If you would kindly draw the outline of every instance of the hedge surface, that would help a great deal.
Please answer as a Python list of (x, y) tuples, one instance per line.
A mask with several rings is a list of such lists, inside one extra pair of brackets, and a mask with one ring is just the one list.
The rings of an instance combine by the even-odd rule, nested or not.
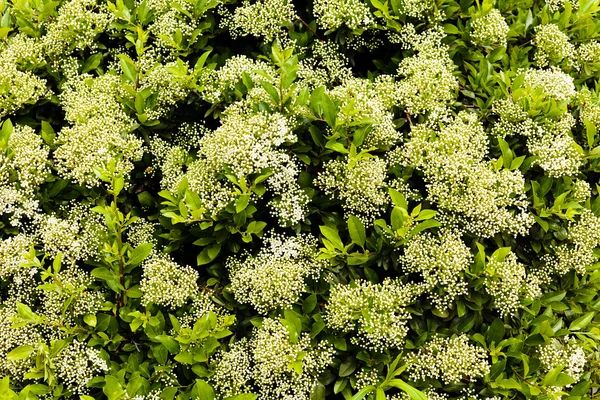
[(410, 399), (594, 399), (600, 389), (600, 136), (600, 0), (116, 0), (0, 0), (0, 399), (228, 399), (233, 400)]

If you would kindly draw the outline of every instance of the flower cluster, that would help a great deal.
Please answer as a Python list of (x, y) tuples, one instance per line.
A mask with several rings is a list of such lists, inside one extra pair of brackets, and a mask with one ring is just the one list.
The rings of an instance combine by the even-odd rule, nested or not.
[(449, 230), (444, 230), (437, 235), (427, 232), (422, 233), (409, 241), (406, 246), (401, 261), (407, 271), (421, 273), (425, 286), (433, 303), (437, 308), (444, 309), (451, 305), (456, 296), (466, 293), (467, 282), (463, 278), (463, 271), (467, 269), (472, 261), (472, 257), (469, 249), (463, 242), (459, 234)]
[(504, 18), (498, 9), (492, 8), (487, 14), (473, 18), (471, 22), (471, 37), (474, 43), (479, 45), (498, 46), (506, 46), (508, 33), (510, 29)]
[(475, 114), (463, 112), (438, 132), (422, 125), (413, 127), (410, 140), (404, 147), (405, 165), (414, 166), (424, 171), (430, 200), (449, 213), (448, 218), (457, 222), (469, 231), (481, 236), (489, 237), (502, 230), (508, 231), (514, 234), (525, 234), (534, 221), (526, 209), (526, 199), (524, 178), (518, 170), (496, 170), (490, 162), (485, 162), (489, 140)]
[(494, 307), (497, 308), (502, 316), (514, 315), (520, 306), (520, 299), (524, 297), (528, 297), (532, 294), (525, 291), (528, 288), (527, 283), (527, 275), (525, 265), (519, 262), (515, 254), (511, 252), (502, 257), (494, 257), (487, 263), (484, 271), (485, 279), (485, 286), (487, 293), (494, 297)]
[(198, 291), (197, 281), (199, 273), (189, 266), (180, 266), (165, 255), (156, 255), (144, 261), (143, 268), (143, 278), (139, 285), (143, 295), (141, 299), (143, 304), (153, 303), (170, 308), (175, 308), (180, 307), (187, 302), (189, 298), (195, 296)]
[(325, 29), (334, 30), (344, 25), (353, 30), (366, 29), (374, 23), (374, 18), (368, 6), (362, 0), (315, 0), (313, 7), (313, 11), (320, 26)]
[(241, 340), (231, 346), (229, 351), (217, 355), (216, 369), (213, 379), (218, 392), (224, 397), (240, 394), (249, 391), (252, 380), (259, 391), (259, 399), (308, 400), (313, 387), (317, 382), (317, 378), (333, 360), (333, 348), (328, 344), (322, 342), (314, 348), (311, 342), (310, 335), (306, 333), (301, 334), (297, 341), (291, 342), (288, 330), (278, 319), (264, 319), (261, 327), (256, 330), (250, 340)]
[(569, 37), (555, 24), (546, 24), (536, 27), (536, 34), (535, 41), (537, 48), (535, 55), (535, 62), (541, 67), (559, 64), (564, 61), (571, 63), (575, 55), (575, 46), (569, 42)]
[(60, 96), (65, 114), (65, 118), (74, 125), (62, 129), (58, 134), (57, 141), (60, 145), (53, 156), (57, 169), (62, 176), (84, 185), (97, 186), (99, 181), (94, 171), (105, 166), (119, 154), (120, 158), (116, 169), (126, 174), (134, 168), (132, 162), (142, 157), (142, 141), (130, 133), (136, 126), (134, 121), (126, 115), (119, 100), (120, 90), (120, 79), (117, 75), (106, 74), (96, 78), (83, 74), (68, 80)]
[(398, 5), (398, 9), (401, 13), (405, 14), (410, 17), (418, 19), (424, 19), (434, 8), (434, 2), (431, 0), (400, 0)]
[(31, 325), (27, 325), (17, 328), (10, 328), (14, 324), (13, 319), (17, 314), (15, 302), (0, 304), (0, 376), (9, 376), (18, 381), (24, 380), (24, 376), (35, 363), (34, 359), (12, 360), (7, 358), (8, 353), (18, 346), (36, 346), (42, 339), (42, 335), (38, 329)]
[(275, 214), (283, 221), (297, 222), (304, 219), (308, 198), (296, 182), (299, 173), (298, 160), (293, 156), (279, 148), (286, 143), (291, 143), (297, 140), (290, 126), (290, 121), (282, 115), (277, 113), (272, 114), (260, 113), (249, 115), (241, 113), (228, 113), (222, 120), (222, 125), (214, 131), (207, 132), (200, 142), (199, 158), (190, 164), (186, 176), (190, 189), (199, 195), (204, 207), (213, 216), (235, 198), (231, 180), (223, 181), (223, 175), (230, 174), (239, 180), (254, 174), (258, 175), (270, 170), (271, 174), (267, 180), (267, 188), (273, 192), (277, 198), (271, 205)]
[(12, 236), (0, 241), (0, 276), (4, 277), (8, 277), (16, 273), (23, 268), (23, 264), (27, 262), (26, 254), (30, 251), (30, 249), (35, 243), (34, 238), (29, 235), (19, 233), (18, 235)]
[(84, 316), (88, 314), (95, 315), (100, 309), (104, 301), (104, 293), (101, 291), (88, 290), (93, 281), (92, 277), (85, 271), (76, 266), (71, 266), (54, 275), (52, 279), (45, 283), (53, 288), (44, 290), (41, 299), (42, 305), (41, 310), (49, 322), (58, 325), (66, 323), (72, 325), (75, 323), (75, 318)]
[(353, 78), (347, 79), (343, 84), (338, 86), (329, 93), (332, 100), (340, 102), (336, 123), (343, 124), (350, 127), (360, 125), (362, 121), (368, 121), (370, 127), (363, 144), (367, 148), (377, 148), (388, 149), (394, 145), (402, 139), (401, 133), (396, 131), (393, 120), (395, 115), (390, 110), (395, 104), (395, 91), (397, 87), (391, 76), (381, 76), (372, 84), (368, 79)]
[(306, 235), (285, 237), (280, 235), (271, 234), (264, 242), (260, 251), (254, 256), (246, 255), (245, 259), (231, 258), (227, 261), (227, 267), (230, 271), (231, 289), (237, 301), (251, 304), (259, 313), (264, 314), (276, 308), (290, 308), (298, 299), (300, 294), (304, 291), (305, 281), (308, 277), (317, 277), (324, 266), (323, 262), (316, 259), (318, 254), (316, 239)]
[(43, 97), (47, 94), (46, 82), (42, 79), (34, 75), (29, 71), (24, 72), (17, 69), (16, 66), (3, 62), (4, 60), (0, 59), (0, 118), (19, 109), (26, 104), (33, 104)]
[(406, 324), (411, 315), (405, 308), (411, 304), (422, 289), (414, 285), (404, 284), (398, 280), (386, 279), (380, 284), (375, 284), (365, 281), (354, 281), (351, 285), (337, 284), (332, 286), (326, 312), (326, 324), (333, 329), (345, 332), (358, 332), (351, 340), (356, 344), (370, 349), (382, 351), (387, 348), (392, 347), (399, 348), (403, 346), (408, 328)]
[(59, 9), (55, 20), (46, 25), (46, 33), (42, 39), (43, 47), (46, 54), (53, 56), (67, 55), (74, 50), (94, 49), (98, 48), (96, 39), (100, 34), (104, 32), (114, 17), (109, 12), (106, 6), (100, 6), (96, 0), (72, 0), (63, 3)]
[[(247, 74), (253, 83), (258, 84), (263, 80), (270, 81), (274, 81), (276, 76), (274, 69), (271, 65), (263, 61), (258, 61), (243, 55), (238, 55), (230, 58), (226, 61), (225, 65), (218, 69), (205, 73), (201, 80), (204, 87), (202, 94), (204, 100), (210, 103), (215, 104), (224, 100), (226, 96), (235, 90), (235, 86), (242, 78), (242, 74)], [(259, 70), (265, 73), (259, 75)], [(267, 80), (264, 74), (271, 78)]]
[(68, 208), (65, 208), (61, 214), (40, 214), (36, 216), (36, 222), (39, 241), (43, 248), (45, 253), (54, 257), (61, 253), (64, 260), (79, 260), (83, 261), (92, 258), (97, 258), (101, 250), (103, 239), (106, 235), (106, 229), (103, 223), (101, 215), (92, 212), (86, 207), (79, 204), (75, 204)]
[(576, 382), (580, 379), (584, 371), (584, 366), (586, 363), (585, 353), (575, 338), (567, 339), (564, 344), (553, 338), (551, 343), (543, 345), (539, 350), (539, 359), (542, 367), (545, 371), (549, 371), (559, 366), (564, 366), (562, 372), (574, 379)]
[(588, 266), (596, 262), (597, 258), (594, 254), (594, 250), (600, 243), (600, 218), (596, 216), (590, 211), (586, 209), (580, 216), (578, 221), (570, 223), (568, 231), (568, 242), (562, 243), (556, 248), (555, 257), (549, 257), (547, 261), (556, 272), (560, 274), (565, 274), (570, 271), (573, 270), (580, 274), (584, 274)]
[(3, 129), (8, 129), (10, 134), (8, 138), (7, 149), (0, 154), (0, 192), (2, 199), (0, 203), (0, 211), (4, 214), (12, 214), (11, 222), (15, 225), (20, 225), (22, 216), (33, 218), (37, 212), (38, 204), (36, 193), (49, 174), (48, 160), (49, 152), (48, 146), (44, 143), (41, 137), (31, 128), (27, 126), (16, 126), (10, 129), (10, 121), (6, 121)]
[(352, 77), (352, 72), (348, 65), (348, 58), (340, 51), (340, 47), (333, 42), (329, 41), (318, 41), (313, 43), (310, 48), (312, 52), (311, 56), (303, 59), (299, 62), (298, 73), (298, 77), (303, 78), (302, 83), (310, 87), (326, 86), (333, 82), (343, 82)]
[(545, 69), (526, 69), (523, 86), (536, 94), (541, 94), (547, 98), (560, 102), (570, 102), (576, 95), (576, 91), (572, 77), (555, 67)]
[(447, 116), (447, 107), (455, 98), (455, 92), (458, 86), (458, 81), (453, 75), (454, 65), (448, 54), (448, 47), (442, 43), (444, 34), (437, 30), (431, 30), (419, 35), (415, 33), (414, 28), (408, 24), (404, 40), (408, 46), (418, 53), (414, 56), (405, 58), (400, 62), (397, 72), (402, 79), (398, 82), (398, 99), (408, 114), (414, 115), (419, 114), (429, 114), (431, 121)]
[(221, 23), (224, 28), (228, 28), (232, 37), (251, 35), (259, 37), (264, 37), (266, 41), (271, 41), (276, 38), (282, 37), (283, 32), (282, 28), (292, 22), (295, 16), (295, 10), (293, 4), (288, 0), (260, 0), (251, 3), (249, 0), (245, 0), (242, 4), (237, 7), (232, 15), (225, 14)]
[(344, 209), (349, 214), (356, 215), (366, 220), (375, 219), (388, 202), (388, 197), (385, 191), (387, 174), (387, 163), (383, 159), (364, 153), (363, 156), (331, 160), (324, 165), (324, 171), (316, 178), (316, 184), (324, 190), (327, 195), (343, 200)]
[(86, 344), (75, 339), (60, 350), (53, 360), (56, 370), (56, 374), (58, 379), (65, 384), (69, 391), (79, 394), (85, 394), (88, 390), (86, 384), (99, 373), (108, 372), (108, 366), (106, 361), (100, 357), (100, 351), (96, 349), (89, 347)]
[(410, 357), (408, 369), (412, 380), (440, 379), (444, 384), (458, 383), (465, 377), (471, 379), (479, 378), (488, 374), (490, 370), (490, 366), (488, 362), (488, 355), (484, 349), (476, 346), (470, 345), (467, 335), (460, 335), (449, 338), (438, 336), (427, 342), (424, 349), (419, 350), (419, 352)]

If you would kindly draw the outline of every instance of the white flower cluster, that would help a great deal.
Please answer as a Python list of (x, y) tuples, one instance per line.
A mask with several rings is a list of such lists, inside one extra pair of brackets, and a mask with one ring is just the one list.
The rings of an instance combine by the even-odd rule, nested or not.
[(375, 156), (370, 156), (361, 158), (353, 157), (331, 160), (324, 164), (324, 168), (315, 181), (316, 185), (323, 189), (327, 195), (343, 200), (343, 205), (346, 215), (355, 215), (365, 220), (371, 220), (377, 217), (388, 203), (388, 197), (386, 192), (387, 164), (385, 160)]
[(23, 34), (19, 34), (6, 38), (0, 45), (0, 119), (20, 109), (26, 104), (33, 104), (49, 94), (46, 81), (32, 73), (33, 69), (44, 64), (43, 50), (41, 41)]
[(367, 281), (356, 281), (349, 285), (345, 284), (336, 284), (331, 287), (329, 301), (326, 309), (325, 320), (330, 328), (344, 332), (357, 332), (351, 341), (366, 348), (381, 351), (390, 347), (399, 348), (403, 346), (408, 328), (406, 324), (411, 315), (406, 309), (420, 293), (422, 289), (414, 285), (404, 284), (400, 281), (387, 278), (380, 284), (373, 284)]
[(7, 238), (0, 241), (0, 277), (7, 278), (23, 269), (23, 266), (27, 261), (26, 255), (35, 242), (32, 236), (21, 233)]
[(586, 120), (593, 124), (598, 130), (600, 127), (600, 103), (597, 97), (593, 96), (591, 92), (586, 89), (578, 91), (578, 100), (580, 108), (579, 119), (582, 124), (584, 124)]
[(577, 179), (572, 182), (571, 187), (571, 197), (575, 200), (579, 202), (584, 202), (591, 197), (592, 191), (590, 184), (586, 181), (582, 179)]
[(316, 239), (308, 235), (290, 236), (288, 237), (272, 233), (264, 241), (263, 246), (256, 256), (247, 255), (243, 260), (232, 256), (227, 262), (231, 283), (231, 289), (237, 301), (251, 304), (259, 313), (264, 314), (277, 308), (290, 308), (298, 299), (300, 294), (304, 292), (305, 280), (310, 277), (318, 277), (326, 262), (317, 259), (318, 252)]
[(484, 283), (486, 292), (494, 297), (494, 307), (499, 310), (501, 317), (515, 314), (520, 306), (520, 300), (523, 296), (527, 298), (532, 294), (525, 291), (530, 288), (531, 284), (527, 286), (527, 272), (524, 264), (518, 262), (516, 255), (512, 251), (502, 259), (494, 258), (487, 263), (484, 271), (485, 279)]
[(480, 236), (489, 237), (502, 230), (517, 234), (525, 234), (533, 223), (533, 219), (527, 210), (527, 203), (524, 179), (520, 171), (504, 169), (498, 171), (494, 169), (492, 162), (486, 161), (488, 145), (487, 136), (475, 114), (461, 112), (453, 121), (441, 127), (439, 133), (421, 124), (412, 128), (410, 140), (404, 147), (404, 163), (408, 166), (415, 166), (423, 171), (430, 200), (449, 213), (448, 218), (457, 222), (471, 232)]
[(50, 171), (48, 164), (49, 150), (39, 135), (35, 133), (33, 129), (27, 126), (14, 126), (12, 132), (8, 138), (8, 151), (0, 152), (0, 214), (12, 214), (11, 223), (15, 225), (21, 225), (20, 219), (23, 215), (32, 218), (36, 215), (38, 207), (36, 195), (40, 185), (44, 182), (49, 175)]
[[(574, 117), (569, 113), (562, 114), (557, 119), (543, 125), (528, 118), (526, 112), (517, 104), (508, 99), (497, 102), (492, 109), (501, 116), (500, 120), (495, 124), (492, 130), (493, 134), (500, 137), (520, 135), (527, 137), (527, 150), (536, 157), (532, 165), (538, 165), (545, 171), (548, 176), (555, 177), (571, 176), (576, 175), (584, 162), (583, 155), (579, 147), (572, 137), (571, 132), (576, 123)], [(536, 85), (535, 90), (539, 92), (545, 88)]]
[(574, 99), (577, 93), (574, 84), (574, 80), (572, 76), (566, 74), (556, 67), (551, 67), (547, 69), (533, 69), (531, 68), (526, 70), (523, 85), (526, 88), (540, 94), (542, 94), (548, 98), (560, 102), (569, 102)]
[(104, 32), (113, 18), (105, 5), (99, 5), (96, 0), (72, 0), (63, 3), (58, 10), (59, 11), (54, 21), (45, 23), (46, 33), (42, 38), (43, 47), (46, 54), (54, 57), (64, 55), (68, 55), (74, 50), (96, 49), (98, 43), (96, 39), (98, 35)]
[(106, 237), (106, 229), (101, 215), (91, 212), (88, 207), (75, 202), (71, 207), (65, 208), (61, 214), (38, 214), (35, 219), (38, 239), (46, 254), (55, 257), (62, 252), (63, 260), (74, 261), (84, 261), (91, 258), (97, 258), (100, 253), (104, 237)]
[(455, 100), (455, 92), (458, 87), (458, 82), (453, 73), (455, 67), (448, 53), (448, 47), (441, 42), (446, 35), (438, 30), (431, 30), (419, 35), (415, 33), (413, 25), (407, 25), (403, 41), (418, 54), (405, 58), (400, 62), (397, 72), (402, 79), (398, 83), (398, 96), (399, 102), (405, 109), (407, 113), (412, 115), (429, 113), (430, 120), (434, 121), (445, 117), (448, 112), (447, 107)]
[(543, 67), (550, 65), (557, 65), (564, 61), (572, 65), (576, 53), (574, 45), (570, 43), (569, 38), (556, 24), (544, 24), (536, 27), (536, 35), (534, 40), (537, 47), (535, 55), (535, 60), (538, 66)]
[(101, 307), (104, 301), (104, 292), (89, 290), (89, 287), (92, 285), (93, 279), (87, 272), (74, 265), (63, 269), (50, 280), (44, 283), (53, 284), (58, 287), (54, 290), (43, 290), (40, 297), (41, 301), (41, 313), (52, 323), (67, 325), (75, 325), (75, 318), (84, 316), (87, 314), (96, 314)]
[(472, 256), (469, 249), (463, 242), (459, 233), (448, 230), (443, 230), (437, 236), (429, 232), (424, 232), (410, 240), (406, 246), (400, 260), (407, 271), (421, 273), (425, 286), (433, 305), (441, 310), (449, 307), (457, 296), (466, 293), (467, 284), (462, 273), (468, 268), (472, 261)]
[(336, 121), (350, 127), (358, 125), (363, 121), (368, 121), (371, 128), (367, 134), (363, 144), (365, 148), (374, 148), (388, 149), (402, 140), (402, 134), (395, 129), (394, 121), (394, 115), (391, 109), (395, 104), (396, 96), (395, 92), (397, 88), (392, 77), (381, 76), (372, 84), (368, 79), (354, 78), (349, 78), (329, 92), (331, 99), (339, 102), (339, 110)]
[(159, 51), (167, 53), (174, 50), (178, 50), (179, 46), (183, 46), (186, 42), (192, 45), (200, 32), (200, 26), (205, 20), (202, 16), (197, 14), (195, 8), (196, 3), (184, 0), (167, 1), (163, 0), (147, 1), (149, 9), (156, 15), (149, 27), (149, 32), (157, 38), (154, 45)]
[(584, 67), (587, 65), (594, 67), (594, 64), (600, 64), (600, 42), (596, 41), (589, 41), (591, 42), (582, 43), (577, 49), (577, 58), (580, 68)]
[(316, 41), (309, 46), (312, 51), (311, 55), (299, 61), (297, 76), (302, 79), (302, 84), (311, 87), (327, 86), (332, 83), (342, 82), (352, 78), (352, 70), (348, 67), (349, 61), (342, 51), (340, 46), (332, 41)]
[(239, 113), (229, 113), (221, 119), (222, 125), (214, 131), (207, 132), (200, 142), (199, 158), (190, 164), (185, 176), (189, 184), (189, 189), (198, 194), (205, 209), (211, 214), (216, 214), (236, 197), (230, 181), (223, 181), (222, 176), (227, 172), (239, 180), (245, 179), (250, 175), (271, 171), (272, 175), (266, 180), (267, 188), (278, 198), (271, 202), (272, 212), (279, 217), (280, 221), (296, 223), (304, 219), (308, 197), (300, 187), (297, 181), (299, 170), (298, 159), (281, 148), (284, 143), (296, 142), (297, 138), (292, 130), (290, 121), (281, 114), (258, 113), (250, 115)]
[(66, 118), (73, 126), (63, 128), (58, 134), (57, 141), (60, 145), (54, 155), (55, 166), (61, 175), (80, 184), (91, 186), (99, 185), (99, 181), (94, 172), (94, 168), (101, 168), (117, 155), (123, 156), (117, 164), (117, 170), (127, 175), (133, 168), (132, 162), (142, 158), (142, 141), (130, 133), (136, 128), (135, 121), (126, 115), (119, 100), (120, 90), (120, 80), (118, 76), (107, 74), (93, 79), (88, 73), (67, 80), (60, 97)]
[(157, 63), (147, 70), (143, 70), (143, 75), (139, 82), (138, 92), (148, 89), (151, 89), (153, 93), (156, 93), (156, 103), (152, 109), (144, 111), (149, 120), (158, 119), (165, 116), (171, 109), (172, 107), (176, 107), (178, 102), (186, 98), (190, 92), (192, 87), (192, 80), (189, 67), (184, 63), (184, 69), (176, 74), (170, 72), (170, 69), (180, 67), (174, 62), (169, 62), (165, 63)]
[(233, 14), (225, 14), (221, 22), (222, 27), (229, 30), (232, 37), (251, 35), (258, 37), (264, 37), (266, 41), (271, 41), (276, 38), (281, 38), (285, 32), (282, 28), (290, 24), (295, 19), (295, 10), (293, 5), (290, 0), (259, 0), (251, 2), (248, 0), (244, 0), (235, 10)]
[[(202, 83), (204, 87), (202, 94), (204, 100), (212, 104), (217, 104), (224, 100), (226, 94), (235, 90), (235, 85), (241, 80), (244, 73), (248, 74), (254, 84), (258, 84), (263, 80), (271, 83), (275, 81), (276, 77), (276, 73), (272, 65), (263, 61), (258, 61), (243, 55), (231, 56), (222, 67), (216, 70), (213, 70), (205, 74), (202, 78)], [(258, 73), (257, 71), (264, 71), (267, 77)]]
[(0, 117), (3, 117), (19, 109), (26, 104), (33, 104), (48, 94), (46, 86), (46, 81), (36, 76), (30, 71), (21, 71), (13, 64), (0, 57)]
[(584, 155), (573, 138), (571, 132), (574, 127), (576, 122), (574, 118), (570, 113), (566, 113), (561, 119), (557, 121), (549, 128), (545, 128), (539, 125), (534, 124), (531, 133), (527, 139), (527, 145), (529, 152), (533, 155), (538, 156), (533, 165), (538, 165), (544, 170), (547, 175), (552, 177), (573, 176), (578, 174), (580, 168), (584, 163)]
[(55, 367), (58, 380), (62, 383), (72, 392), (78, 394), (86, 394), (88, 390), (86, 385), (90, 379), (101, 373), (108, 371), (108, 367), (107, 362), (100, 357), (100, 351), (87, 346), (85, 342), (80, 342), (75, 339), (58, 352), (58, 353), (53, 359), (53, 363)]
[(398, 6), (399, 12), (405, 14), (410, 17), (418, 19), (424, 19), (428, 13), (430, 13), (434, 8), (435, 3), (431, 0), (400, 0)]
[[(552, 339), (551, 343), (542, 346), (539, 350), (539, 359), (542, 367), (546, 372), (560, 366), (564, 366), (562, 372), (574, 379), (576, 381), (580, 380), (584, 372), (584, 367), (587, 361), (584, 351), (575, 338), (568, 338), (563, 344), (556, 339)], [(571, 385), (566, 386), (570, 387)]]
[(198, 289), (197, 281), (199, 273), (189, 266), (180, 266), (165, 255), (156, 255), (145, 260), (143, 264), (143, 277), (140, 283), (140, 289), (142, 293), (141, 301), (143, 305), (152, 303), (172, 309), (183, 306), (187, 302), (189, 298), (197, 295)]
[(506, 47), (507, 43), (507, 36), (510, 29), (504, 18), (498, 9), (492, 8), (487, 14), (475, 17), (471, 22), (471, 37), (474, 43), (484, 46), (484, 45), (493, 46), (502, 46)]
[(594, 250), (600, 243), (600, 218), (594, 215), (591, 211), (584, 209), (584, 211), (580, 216), (578, 221), (569, 223), (568, 234), (568, 242), (560, 244), (556, 249), (554, 258), (549, 257), (547, 261), (556, 272), (560, 274), (565, 274), (570, 271), (573, 270), (580, 274), (585, 274), (587, 267), (596, 262), (597, 257), (594, 256)]
[(334, 30), (344, 25), (353, 30), (366, 29), (370, 27), (374, 22), (374, 18), (368, 6), (362, 0), (315, 0), (313, 4), (313, 11), (318, 24), (324, 29), (330, 30)]
[(409, 364), (408, 370), (412, 380), (440, 379), (444, 384), (458, 383), (464, 378), (474, 379), (486, 376), (490, 371), (487, 352), (481, 347), (470, 345), (468, 336), (462, 334), (450, 338), (438, 336), (427, 342), (424, 349), (420, 349), (418, 353), (411, 356), (407, 363)]
[(14, 323), (11, 319), (17, 316), (16, 303), (7, 302), (0, 305), (0, 376), (10, 376), (12, 380), (19, 382), (24, 380), (24, 376), (35, 364), (35, 360), (31, 358), (22, 360), (9, 360), (7, 357), (8, 353), (18, 346), (36, 346), (42, 339), (42, 335), (36, 327), (29, 325), (17, 328), (10, 328)]
[[(566, 0), (545, 0), (545, 3), (551, 13), (554, 13), (560, 10), (564, 5)], [(574, 3), (578, 3), (576, 0)]]
[[(218, 354), (213, 382), (218, 393), (224, 398), (250, 391), (252, 381), (257, 388), (260, 400), (274, 399), (289, 400), (308, 400), (312, 389), (317, 382), (318, 377), (332, 361), (334, 352), (332, 347), (324, 341), (313, 348), (309, 333), (302, 333), (296, 342), (292, 344), (287, 328), (277, 319), (265, 319), (249, 341), (243, 339), (232, 345), (229, 351)], [(301, 365), (300, 369), (294, 367), (297, 362)]]
[(227, 398), (236, 396), (238, 394), (252, 392), (253, 366), (253, 362), (251, 344), (245, 337), (231, 343), (227, 351), (219, 351), (214, 357), (214, 362), (215, 366), (214, 374), (211, 378), (214, 387), (220, 398)]

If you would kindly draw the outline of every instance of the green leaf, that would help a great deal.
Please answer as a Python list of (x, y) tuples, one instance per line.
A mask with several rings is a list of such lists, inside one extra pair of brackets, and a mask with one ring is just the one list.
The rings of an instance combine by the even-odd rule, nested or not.
[(96, 53), (87, 58), (84, 63), (82, 69), (82, 74), (84, 74), (90, 71), (94, 70), (100, 65), (102, 58), (102, 53)]
[(404, 195), (396, 190), (391, 188), (388, 189), (391, 198), (394, 204), (399, 207), (408, 210), (408, 204), (406, 199)]
[(278, 106), (280, 102), (280, 98), (278, 90), (270, 83), (262, 80), (261, 85), (269, 95), (273, 101)]
[(355, 394), (351, 399), (352, 400), (361, 400), (367, 395), (377, 389), (375, 388), (377, 387), (370, 385), (365, 387)]
[(97, 320), (96, 315), (92, 314), (86, 314), (83, 318), (84, 322), (90, 326), (95, 327), (97, 324)]
[(8, 119), (2, 124), (2, 128), (0, 131), (0, 147), (5, 148), (8, 146), (8, 142), (11, 134), (12, 134), (13, 130), (13, 125), (10, 119)]
[(340, 250), (344, 249), (344, 246), (338, 233), (337, 230), (334, 229), (327, 226), (319, 226), (320, 230), (323, 236), (327, 239), (334, 245), (336, 249)]
[(171, 353), (178, 353), (180, 349), (179, 346), (178, 342), (172, 337), (168, 335), (159, 335), (156, 337), (156, 341), (157, 340), (164, 345), (167, 350)]
[(394, 379), (389, 382), (389, 385), (397, 388), (402, 390), (408, 394), (412, 399), (417, 400), (427, 400), (427, 396), (422, 392), (406, 383), (400, 379)]
[(27, 358), (35, 352), (35, 349), (31, 346), (27, 345), (23, 345), (14, 349), (8, 353), (7, 358), (8, 360), (15, 361), (22, 360)]
[(123, 54), (116, 55), (120, 60), (120, 64), (123, 70), (123, 74), (130, 83), (134, 83), (137, 78), (137, 69), (133, 61), (128, 56)]
[(489, 343), (494, 343), (498, 344), (503, 338), (505, 333), (505, 329), (504, 324), (500, 319), (495, 319), (490, 326), (486, 335)]
[(198, 266), (207, 264), (211, 262), (216, 258), (219, 253), (221, 249), (221, 245), (219, 244), (214, 244), (212, 245), (207, 247), (203, 249), (197, 258), (197, 262)]
[(357, 217), (350, 215), (348, 222), (348, 227), (350, 236), (353, 242), (363, 248), (365, 244), (366, 238), (366, 233), (365, 228), (361, 221)]
[(580, 330), (584, 328), (591, 322), (595, 315), (595, 312), (589, 312), (584, 315), (580, 317), (573, 321), (572, 322), (569, 327), (569, 330), (573, 331), (576, 330)]
[(315, 308), (317, 304), (317, 298), (316, 294), (313, 293), (303, 301), (302, 310), (303, 314), (308, 314), (312, 312)]
[(153, 243), (144, 243), (139, 245), (132, 250), (131, 256), (125, 265), (135, 266), (139, 265), (150, 253), (154, 245)]
[(103, 388), (104, 394), (111, 400), (116, 400), (121, 398), (125, 393), (121, 385), (117, 379), (110, 375), (105, 376), (105, 384)]
[(586, 137), (589, 149), (593, 148), (593, 147), (595, 143), (595, 139), (597, 132), (596, 126), (590, 121), (586, 119), (584, 122), (586, 130)]
[(345, 377), (351, 375), (356, 369), (358, 365), (356, 359), (353, 357), (348, 357), (340, 366), (338, 375), (341, 377)]
[(200, 379), (196, 379), (196, 382), (192, 390), (192, 395), (194, 399), (199, 400), (215, 400), (215, 394), (213, 388), (205, 381)]
[(437, 215), (437, 211), (429, 209), (424, 209), (426, 210), (422, 210), (415, 219), (416, 221), (427, 220), (433, 218)]

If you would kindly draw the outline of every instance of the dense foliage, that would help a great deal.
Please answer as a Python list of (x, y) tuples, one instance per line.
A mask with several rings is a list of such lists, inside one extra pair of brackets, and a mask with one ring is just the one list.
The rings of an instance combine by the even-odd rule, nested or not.
[(600, 0), (49, 0), (0, 0), (0, 399), (228, 399), (232, 400), (409, 399), (592, 399), (600, 395), (600, 86)]

